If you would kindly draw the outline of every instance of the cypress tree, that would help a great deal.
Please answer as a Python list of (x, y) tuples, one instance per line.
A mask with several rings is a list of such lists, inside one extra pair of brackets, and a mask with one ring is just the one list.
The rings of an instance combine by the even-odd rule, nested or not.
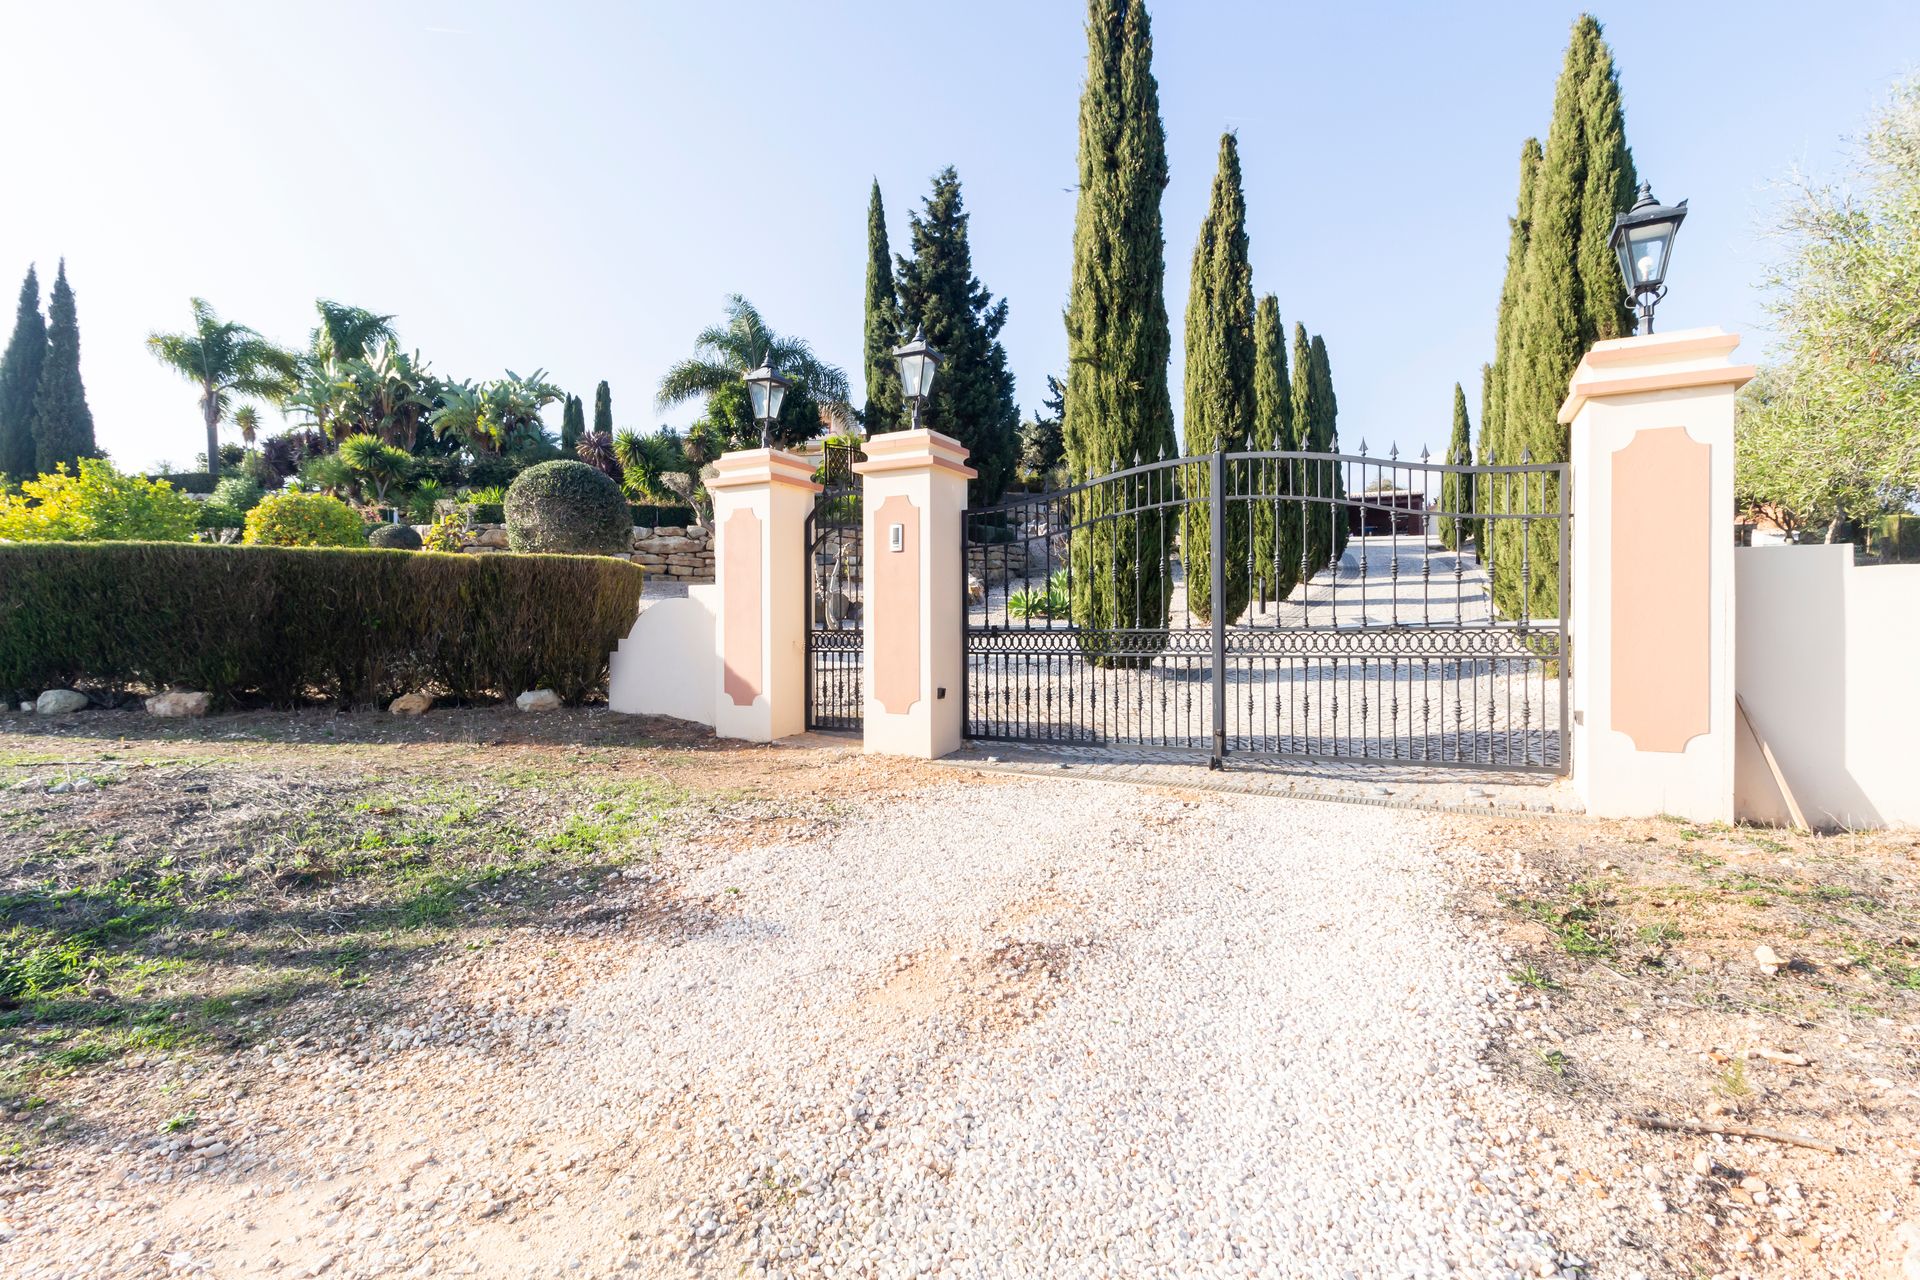
[[(1253, 483), (1262, 500), (1253, 504), (1251, 534), (1254, 557), (1255, 590), (1263, 600), (1284, 600), (1298, 582), (1301, 526), (1299, 504), (1281, 496), (1293, 493), (1296, 464), (1282, 461), (1260, 464)], [(1253, 447), (1257, 450), (1287, 451), (1297, 449), (1285, 333), (1275, 295), (1260, 297), (1255, 311), (1254, 332), (1255, 363)]]
[[(1172, 457), (1175, 445), (1168, 375), (1171, 340), (1164, 295), (1165, 273), (1161, 197), (1168, 180), (1165, 138), (1151, 62), (1151, 30), (1143, 0), (1089, 0), (1087, 74), (1079, 109), (1078, 196), (1066, 323), (1069, 363), (1063, 431), (1071, 474), (1080, 481), (1100, 475), (1122, 459)], [(1129, 508), (1133, 494), (1118, 484), (1094, 486), (1076, 500), (1072, 613), (1085, 653), (1098, 664), (1121, 665), (1152, 661), (1147, 649), (1163, 644), (1171, 588), (1164, 519), (1112, 514)], [(1131, 628), (1130, 655), (1117, 654), (1106, 636), (1115, 628)]]
[[(1484, 567), (1489, 563), (1488, 544), (1488, 522), (1484, 514), (1489, 508), (1491, 485), (1482, 472), (1473, 478), (1470, 491), (1474, 516), (1460, 534), (1462, 546), (1471, 543), (1476, 560)], [(1492, 363), (1482, 363), (1481, 409), (1483, 417), (1479, 440), (1478, 465), (1487, 465), (1489, 442), (1486, 420), (1493, 397), (1497, 375)], [(1477, 461), (1470, 452), (1468, 461)]]
[[(1509, 221), (1509, 243), (1496, 320), (1495, 351), (1490, 373), (1483, 374), (1482, 419), (1478, 459), (1482, 465), (1514, 461), (1505, 442), (1510, 428), (1506, 392), (1517, 363), (1517, 344), (1519, 300), (1531, 234), (1533, 204), (1544, 153), (1538, 140), (1530, 137), (1522, 144), (1516, 213)], [(1491, 573), (1492, 567), (1487, 532), (1493, 521), (1479, 520), (1474, 543), (1476, 556)], [(1488, 482), (1477, 487), (1475, 496), (1479, 511), (1489, 512), (1502, 497), (1502, 487)]]
[(92, 416), (87, 405), (79, 367), (79, 338), (75, 300), (61, 261), (51, 293), (48, 311), (48, 349), (34, 398), (33, 432), (38, 472), (45, 474), (62, 465), (74, 470), (80, 458), (98, 456)]
[(977, 478), (969, 483), (971, 505), (990, 505), (999, 499), (1012, 475), (1018, 451), (1018, 415), (1013, 379), (999, 335), (1007, 320), (1007, 301), (996, 301), (971, 271), (967, 216), (956, 171), (950, 166), (936, 176), (922, 213), (911, 216), (912, 258), (897, 257), (896, 270), (904, 324), (919, 328), (944, 358), (931, 395), (922, 411), (922, 425), (952, 436), (968, 447)]
[[(1535, 187), (1525, 260), (1517, 298), (1512, 367), (1505, 376), (1502, 395), (1501, 464), (1564, 461), (1568, 454), (1567, 429), (1557, 422), (1557, 411), (1579, 359), (1595, 341), (1629, 334), (1632, 322), (1624, 285), (1607, 244), (1615, 215), (1631, 206), (1636, 181), (1626, 141), (1617, 72), (1597, 19), (1584, 14), (1575, 24), (1555, 96), (1554, 112)], [(1550, 519), (1498, 521), (1493, 537), (1495, 603), (1506, 616), (1554, 617), (1558, 611), (1558, 521)], [(1552, 513), (1561, 501), (1557, 485), (1545, 474), (1520, 477), (1500, 486), (1507, 510)]]
[(891, 352), (902, 340), (899, 304), (895, 287), (881, 191), (875, 178), (871, 188), (868, 219), (868, 252), (864, 337), (864, 377), (867, 397), (860, 417), (865, 432), (869, 435), (897, 430), (906, 424), (898, 367)]
[(593, 429), (596, 434), (603, 434), (610, 440), (614, 434), (614, 426), (611, 405), (610, 388), (607, 381), (601, 380), (596, 387), (593, 421)]
[[(1310, 348), (1314, 374), (1320, 388), (1319, 409), (1323, 420), (1315, 426), (1322, 451), (1338, 454), (1340, 448), (1337, 427), (1337, 401), (1327, 348), (1321, 335), (1314, 335)], [(1347, 495), (1345, 465), (1337, 462), (1328, 463), (1332, 504), (1328, 523), (1330, 527), (1330, 559), (1337, 562), (1348, 543), (1350, 513), (1344, 501)]]
[[(1443, 545), (1455, 552), (1461, 549), (1472, 522), (1465, 514), (1473, 509), (1473, 487), (1471, 473), (1448, 471), (1443, 474), (1440, 497), (1441, 514), (1436, 521), (1438, 535)], [(1445, 460), (1449, 466), (1469, 466), (1472, 456), (1471, 434), (1466, 401), (1461, 384), (1455, 383), (1452, 428)]]
[[(1300, 461), (1295, 479), (1301, 527), (1299, 580), (1310, 581), (1330, 562), (1333, 544), (1332, 523), (1338, 513), (1332, 507), (1335, 464), (1321, 458), (1307, 458)], [(1327, 420), (1325, 404), (1326, 387), (1318, 371), (1313, 345), (1302, 324), (1296, 321), (1293, 334), (1292, 364), (1293, 428), (1301, 451), (1315, 454), (1328, 452), (1331, 442), (1323, 433)]]
[(564, 407), (560, 441), (560, 446), (564, 454), (570, 458), (576, 457), (579, 444), (585, 433), (585, 419), (583, 402), (576, 396), (568, 396)]
[(47, 349), (47, 328), (39, 306), (39, 289), (36, 270), (30, 266), (20, 290), (16, 321), (4, 355), (0, 357), (0, 474), (15, 482), (36, 477), (36, 450), (33, 434), (33, 403)]
[[(1230, 132), (1223, 135), (1209, 207), (1193, 255), (1189, 303), (1186, 315), (1183, 444), (1188, 455), (1242, 448), (1254, 426), (1254, 315), (1244, 197), (1236, 137)], [(1191, 493), (1181, 516), (1181, 546), (1188, 609), (1195, 618), (1208, 619), (1216, 605), (1216, 587), (1211, 578), (1211, 502)], [(1223, 516), (1223, 581), (1218, 587), (1218, 606), (1230, 621), (1243, 613), (1249, 598), (1249, 502), (1229, 501)]]

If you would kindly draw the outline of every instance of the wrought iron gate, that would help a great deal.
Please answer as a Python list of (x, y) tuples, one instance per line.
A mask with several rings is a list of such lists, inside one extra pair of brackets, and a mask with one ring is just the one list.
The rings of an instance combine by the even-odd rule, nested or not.
[(975, 739), (1200, 749), (1219, 767), (1231, 753), (1566, 772), (1568, 739), (1566, 573), (1569, 532), (1565, 463), (1468, 466), (1360, 454), (1247, 450), (1140, 463), (1059, 491), (1019, 496), (965, 516), (965, 732)]
[(816, 479), (824, 486), (806, 523), (807, 565), (807, 728), (832, 731), (860, 731), (863, 721), (862, 654), (863, 646), (863, 608), (861, 530), (861, 482), (852, 465), (863, 457), (856, 444), (827, 443)]

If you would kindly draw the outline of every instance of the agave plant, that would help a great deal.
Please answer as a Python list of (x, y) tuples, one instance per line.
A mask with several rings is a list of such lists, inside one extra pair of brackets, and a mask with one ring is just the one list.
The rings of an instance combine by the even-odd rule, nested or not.
[(1029, 620), (1043, 619), (1048, 620), (1067, 615), (1070, 611), (1070, 589), (1067, 571), (1057, 569), (1049, 578), (1043, 587), (1021, 589), (1010, 594), (1007, 601), (1007, 612), (1013, 617)]

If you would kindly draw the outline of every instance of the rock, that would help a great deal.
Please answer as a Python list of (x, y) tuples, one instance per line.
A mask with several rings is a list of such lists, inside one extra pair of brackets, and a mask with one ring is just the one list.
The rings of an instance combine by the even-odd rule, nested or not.
[(19, 703), (19, 710), (22, 712), (33, 712), (35, 705), (33, 701), (23, 701)]
[(654, 529), (654, 536), (660, 538), (685, 538), (687, 530), (683, 527), (673, 526), (659, 526)]
[(1765, 944), (1756, 945), (1753, 953), (1756, 963), (1771, 976), (1776, 973), (1787, 964), (1771, 947)]
[(1809, 1060), (1802, 1054), (1763, 1047), (1753, 1050), (1753, 1055), (1768, 1061), (1787, 1066), (1804, 1067), (1809, 1065)]
[(405, 716), (415, 716), (424, 714), (432, 707), (434, 700), (432, 695), (424, 691), (416, 691), (396, 698), (389, 705), (388, 710), (391, 714)]
[(474, 546), (494, 549), (505, 549), (509, 547), (508, 535), (504, 526), (486, 526), (476, 531)]
[(90, 701), (86, 695), (70, 689), (50, 689), (41, 693), (33, 707), (37, 714), (48, 716), (66, 714), (85, 708)]
[(207, 714), (211, 700), (211, 693), (191, 691), (172, 691), (150, 697), (145, 700), (145, 708), (150, 715), (162, 718), (179, 718), (202, 717)]
[(967, 581), (967, 599), (970, 604), (977, 604), (984, 603), (986, 598), (986, 590), (984, 582), (978, 575), (969, 574)]
[(1713, 1161), (1704, 1151), (1695, 1155), (1692, 1162), (1692, 1166), (1696, 1174), (1703, 1176), (1709, 1176), (1713, 1170)]
[(555, 710), (561, 707), (562, 703), (557, 693), (549, 689), (525, 691), (516, 698), (516, 705), (519, 710), (533, 712)]

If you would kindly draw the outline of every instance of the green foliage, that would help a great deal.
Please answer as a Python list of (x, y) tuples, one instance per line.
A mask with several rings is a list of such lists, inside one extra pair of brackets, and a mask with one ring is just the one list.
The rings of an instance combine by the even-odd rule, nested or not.
[(541, 413), (545, 406), (565, 398), (561, 389), (545, 381), (544, 369), (524, 377), (509, 370), (499, 379), (480, 383), (466, 382), (446, 386), (424, 422), (438, 440), (451, 435), (476, 455), (497, 456), (532, 437), (537, 439), (543, 430)]
[(611, 406), (610, 387), (608, 381), (603, 380), (598, 383), (596, 388), (592, 429), (596, 433), (602, 433), (611, 436), (615, 430)]
[(876, 434), (901, 429), (905, 424), (903, 399), (898, 367), (891, 352), (902, 340), (899, 301), (896, 293), (881, 191), (875, 178), (871, 188), (868, 218), (868, 256), (865, 285), (865, 313), (863, 337), (863, 367), (867, 398), (860, 418), (867, 434)]
[[(1536, 138), (1527, 138), (1522, 147), (1516, 213), (1509, 221), (1509, 243), (1496, 323), (1495, 352), (1490, 368), (1483, 370), (1482, 420), (1478, 452), (1479, 464), (1511, 463), (1518, 451), (1507, 448), (1508, 420), (1506, 389), (1518, 361), (1516, 342), (1520, 291), (1531, 233), (1534, 200), (1544, 151)], [(1480, 520), (1476, 529), (1475, 552), (1483, 564), (1490, 562), (1486, 520)], [(1486, 484), (1476, 494), (1477, 511), (1490, 511), (1497, 496), (1497, 486)]]
[[(1345, 522), (1335, 499), (1338, 492), (1337, 466), (1324, 460), (1302, 460), (1295, 481), (1303, 516), (1301, 580), (1308, 581), (1333, 562), (1335, 555), (1335, 524)], [(1294, 427), (1302, 452), (1323, 453), (1332, 451), (1332, 411), (1328, 401), (1330, 386), (1316, 357), (1317, 338), (1310, 339), (1302, 324), (1295, 322), (1292, 349), (1292, 391)]]
[(452, 553), (461, 551), (471, 540), (465, 519), (457, 512), (449, 512), (435, 520), (421, 541), (425, 550)]
[(970, 449), (969, 465), (979, 474), (969, 484), (970, 501), (977, 507), (998, 502), (1013, 474), (1017, 449), (1018, 409), (1005, 349), (999, 338), (1007, 319), (1007, 300), (996, 301), (972, 272), (966, 213), (957, 172), (950, 166), (936, 176), (922, 210), (909, 216), (912, 256), (895, 258), (902, 329), (919, 329), (944, 358), (930, 396), (922, 406), (921, 425), (950, 435)]
[(840, 413), (850, 412), (849, 393), (845, 372), (815, 356), (808, 342), (775, 334), (752, 304), (738, 294), (726, 299), (726, 324), (708, 327), (695, 338), (695, 355), (672, 366), (662, 378), (656, 398), (661, 409), (703, 397), (707, 412), (696, 432), (718, 436), (729, 449), (758, 447), (760, 428), (753, 420), (742, 376), (768, 359), (792, 382), (772, 431), (773, 444), (784, 448), (819, 435), (821, 408)]
[(1908, 514), (1882, 516), (1874, 525), (1868, 536), (1868, 552), (1883, 561), (1891, 563), (1920, 563), (1920, 515)]
[(576, 396), (569, 396), (565, 401), (560, 438), (560, 446), (564, 454), (571, 456), (576, 452), (580, 441), (585, 434), (586, 428), (583, 402)]
[(363, 499), (378, 505), (385, 505), (394, 489), (405, 482), (413, 471), (413, 458), (407, 451), (386, 443), (371, 433), (356, 433), (341, 440), (336, 456), (352, 473)]
[[(1451, 550), (1460, 551), (1472, 522), (1464, 516), (1475, 509), (1473, 477), (1470, 473), (1448, 472), (1443, 474), (1440, 495), (1441, 514), (1436, 519), (1437, 532), (1442, 544)], [(1456, 383), (1454, 388), (1452, 429), (1445, 461), (1451, 466), (1471, 465), (1471, 429), (1462, 385)]]
[(246, 514), (243, 538), (245, 544), (285, 547), (361, 547), (366, 543), (365, 525), (359, 514), (339, 499), (323, 494), (289, 491), (266, 496)]
[(558, 460), (529, 467), (509, 486), (505, 506), (508, 541), (514, 551), (564, 554), (625, 555), (631, 551), (632, 522), (628, 506), (617, 484), (611, 478), (582, 462)]
[[(1277, 496), (1294, 493), (1301, 468), (1294, 462), (1258, 463), (1250, 478), (1253, 493), (1274, 496), (1275, 500), (1254, 502), (1249, 535), (1252, 541), (1254, 581), (1251, 585), (1263, 600), (1285, 600), (1298, 582), (1303, 512), (1298, 502)], [(1254, 314), (1254, 411), (1251, 447), (1263, 451), (1297, 450), (1285, 331), (1274, 294), (1260, 298)]]
[[(1632, 158), (1627, 146), (1617, 72), (1597, 20), (1585, 14), (1575, 23), (1556, 93), (1552, 121), (1534, 188), (1523, 270), (1514, 302), (1510, 368), (1502, 372), (1501, 408), (1505, 421), (1498, 434), (1501, 464), (1563, 462), (1568, 456), (1567, 428), (1557, 421), (1557, 412), (1581, 356), (1595, 341), (1623, 336), (1633, 331), (1625, 288), (1609, 243), (1615, 215), (1631, 207), (1636, 183)], [(1491, 521), (1495, 603), (1505, 616), (1553, 617), (1558, 611), (1558, 521), (1548, 518)], [(1520, 514), (1557, 512), (1560, 496), (1550, 477), (1533, 476), (1527, 484), (1502, 485), (1499, 501)]]
[[(1107, 471), (1118, 459), (1170, 457), (1176, 447), (1168, 379), (1171, 339), (1164, 295), (1165, 272), (1161, 198), (1168, 181), (1165, 136), (1151, 64), (1153, 42), (1144, 0), (1088, 0), (1088, 67), (1079, 111), (1078, 194), (1066, 323), (1069, 361), (1063, 432), (1072, 477), (1083, 481)], [(1116, 514), (1125, 495), (1103, 485), (1090, 488), (1075, 502), (1073, 520), (1081, 529), (1072, 613), (1093, 661), (1117, 666), (1133, 659), (1113, 654), (1108, 632), (1123, 627), (1154, 634), (1167, 623), (1171, 585), (1162, 521)], [(1129, 648), (1148, 647), (1137, 635)]]
[(1019, 427), (1018, 469), (1031, 481), (1042, 481), (1065, 460), (1065, 443), (1063, 426), (1065, 386), (1057, 377), (1047, 375), (1047, 395), (1043, 399), (1043, 410)]
[(426, 478), (416, 482), (406, 501), (408, 515), (417, 523), (428, 523), (434, 518), (437, 504), (446, 497), (446, 488), (438, 479)]
[(0, 541), (51, 542), (126, 540), (182, 541), (190, 538), (195, 527), (197, 503), (164, 482), (121, 474), (105, 459), (82, 458), (73, 472), (64, 466), (21, 484), (20, 494), (0, 494)]
[(146, 343), (156, 358), (198, 387), (210, 470), (218, 472), (218, 426), (233, 398), (281, 399), (294, 392), (298, 359), (245, 325), (220, 320), (208, 302), (195, 297), (189, 301), (194, 323), (191, 330), (172, 334), (152, 333)]
[[(1187, 454), (1244, 448), (1255, 424), (1255, 367), (1254, 314), (1245, 203), (1236, 136), (1223, 134), (1210, 202), (1193, 255), (1189, 301), (1186, 315), (1183, 437)], [(1250, 596), (1250, 509), (1246, 501), (1228, 501), (1223, 514), (1222, 584), (1212, 582), (1212, 502), (1192, 495), (1181, 513), (1180, 544), (1188, 609), (1195, 618), (1209, 619), (1217, 607), (1230, 622), (1244, 612)]]
[(1006, 605), (1009, 616), (1027, 620), (1047, 620), (1066, 617), (1071, 610), (1071, 593), (1070, 574), (1065, 570), (1056, 570), (1042, 587), (1017, 590), (1009, 594)]
[(33, 403), (47, 351), (46, 324), (39, 307), (39, 288), (36, 270), (30, 266), (20, 290), (15, 326), (4, 354), (0, 356), (0, 472), (19, 479), (38, 475), (33, 429)]
[(1743, 508), (1764, 511), (1789, 529), (1826, 525), (1835, 539), (1851, 535), (1847, 524), (1906, 509), (1920, 496), (1920, 330), (1914, 323), (1915, 299), (1920, 296), (1920, 77), (1899, 84), (1860, 140), (1845, 181), (1835, 187), (1800, 179), (1780, 215), (1779, 231), (1789, 251), (1770, 276), (1771, 306), (1782, 340), (1782, 362), (1745, 390), (1736, 421), (1736, 481)]
[(208, 501), (199, 504), (197, 524), (199, 528), (213, 530), (243, 527), (245, 516), (263, 497), (263, 489), (251, 476), (244, 474), (228, 474), (218, 480)]
[(641, 572), (622, 560), (560, 557), (433, 555), (396, 552), (117, 542), (91, 546), (0, 546), (0, 682), (0, 690), (58, 687), (82, 677), (154, 688), (173, 684), (211, 691), (222, 704), (248, 698), (289, 706), (314, 696), (356, 706), (424, 687), (438, 687), (459, 698), (507, 696), (546, 686), (573, 702), (602, 684), (609, 652), (628, 631), (638, 607)]
[(424, 543), (422, 536), (406, 523), (382, 523), (372, 526), (367, 532), (368, 545), (377, 549), (408, 550), (422, 550)]
[(35, 444), (35, 464), (39, 473), (50, 473), (62, 466), (73, 467), (81, 458), (98, 456), (92, 415), (87, 404), (79, 367), (80, 353), (75, 298), (66, 278), (62, 259), (50, 296), (47, 326), (48, 346), (33, 399), (33, 436)]

